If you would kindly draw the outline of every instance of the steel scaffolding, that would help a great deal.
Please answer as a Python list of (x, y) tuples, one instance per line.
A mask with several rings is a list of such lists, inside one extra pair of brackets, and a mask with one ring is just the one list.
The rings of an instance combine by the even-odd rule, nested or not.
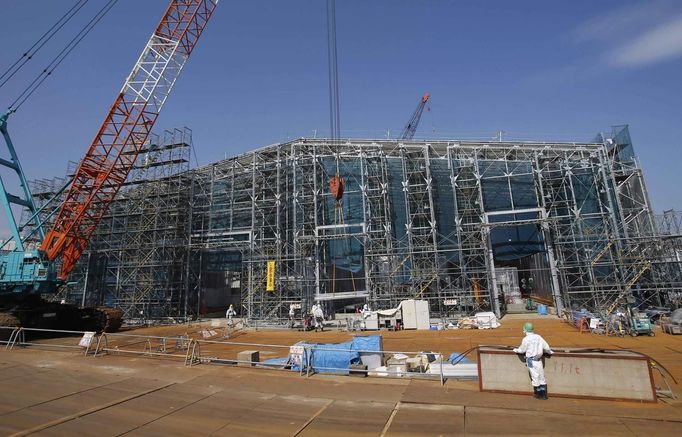
[[(274, 322), (286, 319), (290, 304), (298, 304), (304, 312), (318, 299), (331, 311), (341, 311), (368, 302), (376, 309), (395, 307), (402, 298), (428, 299), (432, 315), (444, 317), (484, 310), (505, 312), (508, 283), (499, 283), (495, 271), (517, 271), (524, 294), (563, 307), (609, 312), (626, 297), (634, 298), (638, 305), (666, 305), (679, 298), (682, 282), (680, 271), (680, 219), (671, 212), (659, 219), (653, 215), (640, 166), (633, 152), (627, 126), (621, 126), (591, 143), (301, 139), (260, 149), (189, 171), (190, 132), (175, 130), (157, 147), (150, 146), (137, 171), (108, 214), (82, 263), (83, 280), (71, 299), (86, 289), (85, 302), (121, 306), (129, 318), (192, 316), (216, 309), (216, 297), (234, 292), (243, 317)], [(345, 192), (341, 200), (334, 199), (329, 182), (334, 177), (344, 178)]]
[[(603, 311), (625, 294), (635, 294), (641, 302), (663, 304), (662, 282), (672, 291), (680, 286), (679, 280), (661, 281), (652, 265), (656, 263), (669, 266), (670, 255), (657, 232), (640, 167), (632, 154), (626, 127), (619, 127), (596, 143), (542, 143), (512, 142), (349, 140), (303, 139), (264, 148), (195, 171), (195, 218), (191, 245), (198, 259), (213, 253), (239, 252), (241, 259), (241, 284), (243, 312), (253, 319), (285, 319), (289, 303), (300, 303), (305, 310), (315, 298), (336, 309), (368, 300), (376, 308), (394, 307), (402, 298), (417, 297), (429, 300), (432, 312), (439, 314), (485, 310), (503, 311), (502, 295), (493, 272), (499, 265), (501, 235), (520, 228), (534, 233), (530, 243), (522, 239), (509, 244), (527, 246), (515, 250), (517, 258), (535, 256), (534, 268), (546, 270), (546, 289), (533, 291), (557, 305)], [(337, 205), (328, 186), (333, 175), (344, 177), (346, 189), (343, 199)], [(275, 261), (275, 290), (266, 290), (268, 261)]]
[[(187, 289), (187, 219), (190, 215), (188, 198), (189, 194), (191, 131), (186, 128), (165, 131), (161, 137), (153, 135), (141, 151), (134, 168), (94, 234), (86, 251), (70, 276), (70, 283), (55, 297), (93, 306), (102, 305), (120, 307), (126, 319), (149, 319), (182, 316), (185, 309), (185, 293)], [(42, 198), (47, 195), (33, 194)]]

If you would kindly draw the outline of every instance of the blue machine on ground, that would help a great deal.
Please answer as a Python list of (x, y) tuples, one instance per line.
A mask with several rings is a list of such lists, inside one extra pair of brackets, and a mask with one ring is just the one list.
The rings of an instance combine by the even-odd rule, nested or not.
[[(9, 174), (15, 173), (21, 191), (20, 195), (9, 193), (4, 180), (0, 174), (0, 197), (11, 236), (2, 242), (0, 248), (0, 326), (17, 326), (90, 331), (117, 330), (121, 323), (122, 311), (112, 308), (84, 308), (43, 300), (40, 295), (54, 294), (64, 283), (57, 276), (56, 263), (49, 260), (37, 247), (45, 235), (40, 216), (50, 216), (50, 212), (43, 214), (44, 209), (52, 205), (54, 201), (68, 185), (59, 190), (42, 208), (36, 208), (27, 181), (7, 127), (7, 122), (12, 110), (0, 116), (0, 130), (9, 155), (9, 159), (0, 158), (0, 166), (10, 170)], [(22, 208), (31, 215), (22, 224), (17, 218), (13, 206)], [(0, 338), (5, 338), (10, 334), (10, 330), (1, 330)]]
[[(57, 279), (54, 264), (50, 262), (36, 249), (28, 249), (27, 246), (31, 240), (42, 241), (45, 235), (43, 225), (40, 220), (40, 214), (43, 210), (37, 210), (19, 159), (8, 131), (7, 121), (12, 112), (11, 110), (0, 116), (0, 130), (9, 154), (10, 160), (0, 158), (0, 166), (12, 170), (16, 175), (22, 192), (19, 196), (8, 192), (4, 180), (0, 174), (0, 198), (9, 227), (10, 237), (2, 242), (0, 249), (0, 294), (29, 292), (36, 293), (53, 293), (60, 284)], [(12, 208), (13, 204), (26, 209), (31, 215), (24, 224), (19, 223)], [(45, 206), (51, 205), (49, 200)], [(28, 228), (30, 232), (23, 233)]]

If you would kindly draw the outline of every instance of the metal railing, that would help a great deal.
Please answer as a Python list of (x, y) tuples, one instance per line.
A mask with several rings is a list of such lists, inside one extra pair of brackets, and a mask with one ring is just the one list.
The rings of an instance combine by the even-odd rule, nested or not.
[(86, 331), (61, 330), (53, 329), (12, 327), (0, 326), (0, 332), (4, 331), (11, 330), (8, 340), (1, 340), (0, 343), (5, 344), (5, 350), (11, 350), (17, 345), (24, 346), (36, 346), (57, 348), (82, 349), (82, 346), (78, 344), (63, 344), (43, 342), (31, 342), (26, 340), (26, 333), (43, 333), (67, 335), (80, 335), (81, 337), (85, 335)]
[[(232, 365), (274, 370), (296, 371), (301, 375), (310, 376), (316, 373), (324, 373), (348, 375), (353, 374), (361, 374), (372, 376), (403, 378), (405, 377), (438, 380), (443, 385), (446, 379), (443, 372), (444, 355), (440, 352), (376, 350), (324, 347), (310, 343), (301, 343), (294, 345), (271, 344), (194, 338), (188, 334), (172, 336), (162, 336), (122, 333), (95, 333), (83, 331), (57, 330), (34, 328), (0, 327), (0, 333), (11, 331), (9, 339), (0, 341), (10, 351), (17, 347), (40, 347), (77, 350), (82, 351), (83, 355), (95, 357), (107, 354), (114, 355), (129, 355), (179, 360), (189, 367), (199, 364)], [(348, 358), (369, 354), (380, 355), (381, 364), (385, 363), (392, 357), (398, 354), (410, 357), (429, 355), (434, 359), (428, 366), (434, 365), (438, 367), (437, 373), (428, 373), (425, 368), (420, 372), (409, 371), (406, 362), (396, 365), (394, 371), (387, 366), (377, 369), (361, 369), (350, 367), (336, 367), (315, 363), (315, 355), (318, 351), (347, 354)], [(240, 359), (238, 354), (246, 348), (272, 355), (277, 355), (284, 361), (276, 364), (265, 362)], [(27, 339), (27, 334), (52, 334), (52, 337), (39, 339)], [(297, 354), (292, 354), (292, 348), (297, 348)], [(85, 336), (90, 336), (85, 342)]]

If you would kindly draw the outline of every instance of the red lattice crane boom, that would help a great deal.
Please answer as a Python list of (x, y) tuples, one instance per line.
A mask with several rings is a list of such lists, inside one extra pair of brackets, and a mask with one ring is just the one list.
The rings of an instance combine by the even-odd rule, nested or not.
[(51, 230), (46, 235), (41, 247), (50, 262), (61, 256), (59, 279), (65, 280), (86, 247), (91, 236), (133, 167), (140, 149), (145, 142), (171, 90), (217, 5), (218, 0), (173, 0), (150, 38), (113, 104), (86, 155), (80, 163), (72, 183)]

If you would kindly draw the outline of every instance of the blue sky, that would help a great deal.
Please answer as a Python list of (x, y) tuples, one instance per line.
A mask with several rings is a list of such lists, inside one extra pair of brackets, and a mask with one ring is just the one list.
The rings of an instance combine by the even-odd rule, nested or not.
[[(379, 137), (400, 132), (424, 91), (432, 93), (431, 111), (424, 114), (417, 137), (488, 139), (501, 129), (509, 139), (591, 140), (598, 131), (607, 131), (612, 125), (629, 123), (655, 210), (682, 209), (680, 190), (682, 153), (682, 1), (496, 1), (474, 2), (422, 0), (338, 0), (337, 15), (342, 136)], [(329, 128), (327, 74), (325, 0), (250, 1), (222, 0), (156, 125), (155, 131), (181, 126), (191, 127), (200, 164), (300, 136), (325, 135)], [(35, 95), (10, 119), (10, 129), (29, 179), (64, 174), (68, 160), (81, 159), (120, 87), (168, 3), (164, 0), (119, 0), (118, 4)], [(0, 33), (3, 49), (0, 67), (2, 71), (43, 33), (76, 0), (4, 0)], [(0, 107), (5, 107), (77, 30), (74, 22), (0, 92)], [(104, 4), (104, 0), (90, 0), (80, 21)]]

